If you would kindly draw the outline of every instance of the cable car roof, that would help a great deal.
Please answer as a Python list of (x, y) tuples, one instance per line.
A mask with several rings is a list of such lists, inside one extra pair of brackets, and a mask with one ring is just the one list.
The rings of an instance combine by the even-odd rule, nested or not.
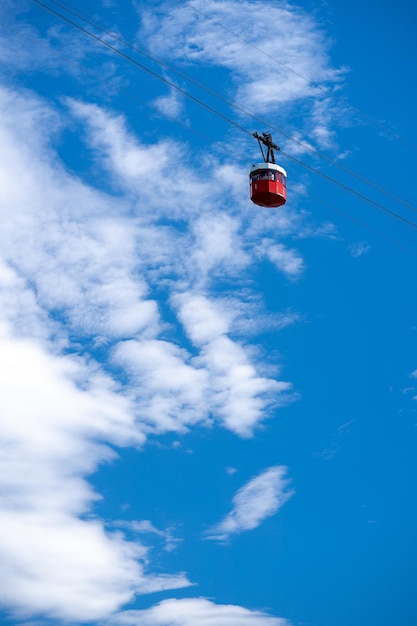
[(283, 174), (286, 178), (287, 177), (287, 173), (285, 169), (278, 165), (274, 163), (267, 162), (263, 162), (261, 163), (253, 164), (250, 171), (251, 173), (254, 171), (262, 169), (268, 169), (276, 171), (278, 171)]

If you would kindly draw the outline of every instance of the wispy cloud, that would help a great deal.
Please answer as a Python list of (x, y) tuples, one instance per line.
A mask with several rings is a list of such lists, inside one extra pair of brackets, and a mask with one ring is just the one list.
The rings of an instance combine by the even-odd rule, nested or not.
[(332, 443), (331, 445), (325, 448), (319, 452), (317, 452), (313, 454), (314, 457), (325, 461), (329, 461), (335, 458), (335, 457), (338, 453), (340, 450), (340, 445), (335, 443)]
[[(261, 3), (239, 2), (233, 0), (221, 1), (194, 1), (193, 6), (204, 14), (198, 12), (187, 6), (171, 7), (166, 17), (156, 16), (146, 9), (141, 10), (141, 20), (140, 40), (146, 38), (152, 50), (162, 56), (184, 62), (196, 68), (202, 64), (206, 67), (215, 66), (229, 73), (229, 92), (238, 102), (259, 113), (279, 111), (282, 119), (291, 107), (304, 101), (305, 130), (313, 142), (323, 148), (334, 147), (334, 118), (341, 115), (340, 102), (336, 107), (329, 96), (343, 79), (347, 68), (335, 68), (331, 66), (328, 50), (329, 46), (321, 26), (310, 14), (295, 6), (273, 6)], [(265, 26), (273, 22), (275, 37), (265, 38)], [(299, 149), (293, 143), (293, 150)]]
[(350, 433), (352, 427), (356, 420), (355, 419), (351, 419), (346, 422), (340, 425), (335, 432), (333, 436), (338, 438), (338, 442), (334, 441), (324, 448), (319, 452), (312, 453), (314, 457), (325, 461), (332, 461), (342, 448), (341, 439)]
[(266, 243), (265, 248), (265, 253), (267, 257), (276, 267), (290, 279), (296, 279), (301, 275), (304, 269), (304, 262), (301, 256), (296, 250), (287, 248), (284, 244), (270, 244)]
[(169, 528), (164, 530), (157, 529), (150, 520), (117, 520), (111, 523), (111, 527), (127, 530), (136, 535), (142, 536), (147, 534), (151, 535), (155, 535), (163, 540), (164, 540), (164, 550), (168, 552), (174, 551), (179, 543), (183, 540), (178, 537), (174, 536), (173, 529)]
[(285, 477), (288, 469), (284, 466), (273, 466), (252, 479), (237, 492), (233, 498), (233, 508), (230, 512), (221, 522), (207, 531), (207, 538), (222, 541), (227, 539), (232, 535), (258, 527), (264, 519), (273, 515), (287, 502), (294, 492), (288, 488), (289, 480)]
[(337, 434), (342, 435), (347, 434), (350, 432), (351, 426), (355, 423), (356, 419), (350, 419), (337, 428)]
[(349, 250), (352, 256), (352, 257), (357, 258), (367, 253), (371, 248), (371, 246), (365, 242), (361, 242), (359, 243), (352, 244), (349, 246)]
[(171, 90), (171, 91), (168, 95), (159, 97), (154, 101), (154, 105), (159, 112), (163, 115), (168, 118), (178, 119), (182, 119), (184, 115), (184, 104), (179, 95), (175, 90)]

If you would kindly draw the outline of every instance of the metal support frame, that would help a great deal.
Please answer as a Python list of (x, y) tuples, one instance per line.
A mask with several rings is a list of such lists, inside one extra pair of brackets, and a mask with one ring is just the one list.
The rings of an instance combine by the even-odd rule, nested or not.
[[(253, 136), (258, 140), (259, 146), (265, 163), (271, 163), (275, 164), (275, 159), (274, 150), (281, 150), (272, 140), (272, 135), (269, 133), (264, 133), (260, 135), (254, 131)], [(267, 153), (266, 158), (262, 145), (263, 143), (267, 148)]]

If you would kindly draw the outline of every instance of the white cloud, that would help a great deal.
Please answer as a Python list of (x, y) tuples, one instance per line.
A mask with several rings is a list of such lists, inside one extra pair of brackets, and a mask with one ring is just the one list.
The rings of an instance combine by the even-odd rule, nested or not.
[(284, 402), (288, 399), (287, 392), (292, 388), (290, 383), (267, 378), (259, 374), (247, 351), (243, 347), (228, 336), (233, 316), (230, 310), (212, 301), (204, 295), (184, 292), (173, 296), (173, 301), (178, 309), (178, 316), (192, 342), (200, 350), (195, 362), (206, 369), (209, 385), (208, 393), (210, 410), (229, 429), (243, 437), (251, 437), (257, 425), (268, 416), (268, 409), (271, 403)]
[(416, 370), (412, 371), (410, 375), (411, 377), (416, 378), (417, 378), (417, 368)]
[(352, 244), (349, 246), (349, 250), (351, 254), (354, 258), (357, 258), (367, 253), (371, 248), (371, 246), (365, 242), (359, 242), (361, 243)]
[(127, 135), (125, 127), (125, 118), (121, 115), (110, 115), (97, 105), (87, 104), (69, 99), (67, 103), (73, 114), (88, 123), (90, 132), (88, 136), (91, 144), (97, 149), (103, 149), (103, 156), (108, 159), (108, 169), (115, 175), (117, 180), (128, 182), (142, 180), (150, 175), (157, 166), (163, 168), (168, 165), (168, 141), (161, 145), (143, 145), (132, 137)]
[[(310, 15), (298, 7), (287, 5), (272, 6), (265, 3), (238, 2), (233, 0), (223, 2), (202, 0), (192, 3), (195, 8), (202, 11), (208, 18), (186, 6), (179, 5), (169, 9), (166, 16), (156, 15), (146, 9), (141, 9), (141, 23), (140, 40), (147, 38), (149, 47), (156, 53), (166, 58), (176, 59), (190, 66), (217, 67), (226, 72), (229, 94), (242, 105), (259, 113), (279, 111), (282, 119), (290, 108), (303, 102), (305, 125), (310, 137), (321, 147), (333, 147), (332, 115), (340, 111), (340, 105), (335, 108), (329, 96), (338, 86), (346, 72), (346, 68), (336, 69), (331, 66), (328, 51), (329, 45), (321, 25)], [(274, 37), (265, 36), (265, 24), (274, 24)]]
[[(65, 317), (73, 332), (83, 335), (103, 335), (115, 338), (146, 330), (155, 334), (158, 327), (158, 314), (155, 302), (147, 299), (147, 284), (137, 274), (135, 224), (128, 224), (120, 215), (116, 220), (111, 199), (82, 184), (65, 172), (42, 136), (42, 129), (47, 127), (50, 132), (58, 127), (49, 121), (54, 118), (47, 107), (33, 97), (21, 98), (3, 89), (0, 94), (4, 115), (10, 122), (1, 126), (0, 176), (5, 191), (0, 200), (3, 227), (0, 236), (4, 272), (8, 272), (9, 286), (12, 271), (15, 275), (14, 300), (14, 312), (21, 316), (28, 316), (21, 300), (25, 291), (25, 303), (36, 294), (31, 306), (32, 318), (38, 316), (38, 325), (42, 326), (39, 318), (48, 316), (48, 312), (58, 313)], [(19, 323), (20, 332), (27, 326)], [(123, 200), (118, 205), (123, 211)]]
[(183, 599), (167, 599), (149, 609), (138, 611), (126, 611), (112, 617), (111, 624), (118, 626), (234, 626), (238, 624), (242, 626), (291, 626), (287, 620), (274, 617), (260, 611), (252, 611), (241, 606), (216, 604), (204, 598), (187, 598)]
[(265, 249), (265, 254), (274, 264), (278, 270), (285, 274), (289, 279), (296, 279), (301, 275), (304, 269), (304, 261), (298, 252), (294, 249), (289, 249), (283, 244), (274, 244), (270, 245), (266, 242)]
[(39, 612), (58, 619), (88, 620), (101, 618), (131, 599), (135, 594), (187, 585), (185, 576), (155, 576), (145, 572), (146, 551), (140, 544), (126, 541), (122, 535), (106, 532), (102, 521), (86, 518), (98, 496), (84, 478), (101, 464), (114, 458), (114, 452), (103, 442), (112, 442), (117, 445), (141, 445), (145, 437), (135, 425), (129, 401), (117, 392), (111, 380), (87, 368), (82, 360), (49, 355), (37, 344), (29, 340), (16, 340), (3, 326), (0, 339), (0, 437), (2, 448), (0, 479), (1, 503), (0, 564), (0, 603), (17, 614), (24, 616)]
[(140, 520), (142, 521), (134, 520), (119, 520), (113, 523), (114, 526), (122, 528), (126, 528), (134, 532), (139, 534), (148, 533), (155, 534), (159, 536), (164, 536), (164, 532), (159, 530), (154, 526), (150, 520)]
[(219, 337), (226, 335), (230, 332), (233, 320), (236, 313), (220, 303), (216, 303), (203, 294), (184, 293), (175, 295), (173, 298), (174, 303), (179, 307), (179, 317), (186, 331), (194, 345), (198, 346), (202, 346)]
[(297, 238), (302, 239), (310, 237), (318, 237), (335, 240), (337, 239), (337, 228), (333, 223), (329, 222), (323, 222), (320, 224), (310, 224), (306, 223), (302, 225), (298, 233), (297, 234)]
[(238, 232), (240, 224), (238, 220), (223, 214), (216, 214), (212, 215), (205, 215), (196, 220), (193, 230), (195, 238), (194, 249), (189, 260), (191, 276), (195, 272), (197, 284), (205, 284), (209, 276), (214, 277), (221, 272), (224, 276), (225, 270), (230, 274), (240, 271), (250, 264), (251, 258), (242, 248), (243, 241)]
[(158, 432), (175, 431), (183, 432), (192, 424), (206, 421), (208, 417), (206, 398), (207, 374), (204, 369), (195, 367), (189, 362), (190, 358), (186, 351), (168, 342), (159, 340), (136, 341), (132, 340), (117, 344), (114, 353), (114, 360), (129, 373), (133, 381), (133, 386), (139, 390), (136, 399), (135, 413), (142, 423), (148, 425), (146, 429)]
[(182, 432), (197, 423), (209, 424), (213, 418), (243, 438), (252, 436), (254, 430), (269, 414), (270, 405), (288, 401), (291, 384), (261, 375), (251, 354), (241, 345), (229, 337), (237, 311), (226, 302), (216, 302), (201, 293), (185, 292), (172, 295), (171, 299), (177, 311), (178, 318), (196, 350), (195, 355), (166, 341), (158, 340), (131, 340), (118, 343), (113, 352), (114, 362), (128, 373), (132, 382), (131, 388), (139, 390), (135, 398), (135, 412), (141, 423), (147, 425), (146, 429), (159, 432), (170, 430)]
[(181, 120), (184, 114), (184, 104), (180, 97), (178, 92), (172, 89), (168, 95), (159, 97), (154, 101), (154, 105), (159, 112), (166, 117)]
[(173, 529), (169, 528), (164, 530), (160, 530), (154, 526), (150, 520), (117, 520), (111, 524), (113, 527), (118, 528), (125, 529), (135, 534), (140, 535), (148, 534), (155, 535), (165, 541), (164, 550), (170, 552), (174, 551), (179, 543), (183, 540), (175, 536), (174, 537)]
[[(115, 188), (131, 195), (136, 207), (140, 207), (141, 223), (146, 224), (154, 222), (160, 215), (174, 220), (179, 218), (187, 220), (207, 210), (207, 198), (212, 195), (212, 185), (204, 167), (204, 175), (200, 175), (194, 160), (194, 168), (190, 166), (186, 149), (177, 142), (170, 139), (149, 143), (142, 142), (127, 129), (125, 117), (103, 110), (99, 106), (68, 99), (67, 103), (73, 115), (86, 125), (88, 131), (86, 139), (97, 157), (97, 164), (103, 168)], [(159, 192), (155, 195), (155, 181)]]
[(273, 466), (252, 479), (237, 492), (233, 499), (233, 509), (221, 522), (210, 529), (207, 534), (209, 539), (220, 540), (226, 540), (232, 535), (258, 527), (264, 519), (275, 514), (288, 500), (293, 495), (293, 491), (288, 490), (289, 481), (285, 478), (287, 471), (286, 466)]
[(286, 382), (276, 381), (259, 375), (255, 367), (250, 361), (243, 348), (226, 336), (221, 336), (206, 345), (203, 350), (200, 358), (209, 370), (212, 381), (212, 387), (214, 392), (215, 412), (227, 428), (243, 437), (251, 437), (256, 426), (268, 416), (267, 408), (269, 404), (276, 400), (276, 396), (289, 390), (292, 386)]

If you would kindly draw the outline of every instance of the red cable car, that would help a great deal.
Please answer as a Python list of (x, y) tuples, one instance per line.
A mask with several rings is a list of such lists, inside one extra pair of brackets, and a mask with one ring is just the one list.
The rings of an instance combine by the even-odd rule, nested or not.
[[(274, 149), (280, 150), (272, 141), (272, 135), (265, 133), (261, 136), (254, 132), (254, 137), (258, 139), (264, 162), (253, 165), (250, 172), (250, 196), (252, 201), (259, 206), (268, 207), (280, 207), (286, 203), (286, 171), (281, 167), (275, 164)], [(268, 147), (266, 158), (262, 148), (261, 142)]]

